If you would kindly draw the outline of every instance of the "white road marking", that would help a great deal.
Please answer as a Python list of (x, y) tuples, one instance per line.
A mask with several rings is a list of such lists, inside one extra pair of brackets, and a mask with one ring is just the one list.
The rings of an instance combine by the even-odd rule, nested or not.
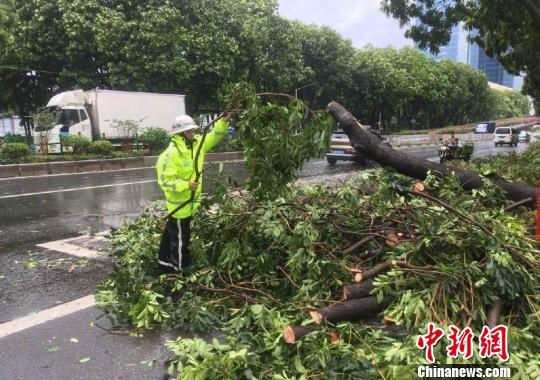
[(69, 176), (88, 176), (82, 178), (88, 178), (89, 175), (96, 174), (109, 174), (113, 172), (124, 172), (142, 170), (146, 170), (150, 169), (155, 171), (155, 166), (147, 166), (149, 167), (131, 168), (108, 170), (91, 172), (71, 173), (62, 173), (41, 175), (31, 176), (22, 176), (12, 177), (0, 178), (0, 183), (3, 181), (8, 181), (28, 179), (34, 179), (38, 177), (45, 177), (50, 178), (48, 177)]
[(69, 315), (96, 305), (94, 295), (89, 295), (42, 311), (20, 318), (1, 324), (0, 325), (0, 338), (2, 338), (27, 329), (53, 320), (62, 317)]
[[(55, 241), (39, 244), (36, 246), (43, 248), (52, 250), (64, 253), (78, 257), (96, 259), (100, 260), (104, 260), (109, 259), (107, 255), (98, 251), (79, 246), (71, 243), (72, 241), (77, 240), (83, 238), (89, 238), (89, 235), (82, 235), (77, 237)], [(98, 234), (93, 237), (94, 241), (104, 240), (106, 232)]]
[(16, 194), (3, 196), (0, 196), (0, 200), (4, 199), (8, 199), (21, 197), (41, 195), (68, 192), (72, 192), (76, 191), (103, 188), (107, 188), (121, 186), (125, 186), (137, 184), (140, 184), (156, 182), (157, 180), (149, 180), (133, 182), (114, 184), (94, 186), (66, 189), (62, 189), (50, 191), (37, 192), (33, 193)]

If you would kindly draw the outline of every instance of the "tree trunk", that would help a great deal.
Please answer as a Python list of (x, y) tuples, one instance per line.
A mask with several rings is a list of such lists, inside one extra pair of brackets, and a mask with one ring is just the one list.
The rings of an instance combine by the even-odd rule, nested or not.
[[(361, 124), (342, 106), (336, 102), (331, 102), (328, 106), (329, 111), (348, 136), (353, 146), (368, 158), (384, 166), (390, 166), (400, 173), (423, 181), (430, 170), (444, 177), (454, 172), (458, 177), (464, 189), (468, 190), (482, 188), (484, 179), (476, 172), (445, 165), (418, 158), (394, 149), (374, 134), (363, 128)], [(530, 197), (535, 201), (526, 205), (534, 209), (537, 197), (535, 187), (520, 183), (510, 182), (500, 178), (488, 178), (492, 182), (505, 191), (508, 198), (516, 202)]]
[(384, 297), (381, 303), (377, 303), (377, 297), (370, 297), (356, 299), (333, 305), (320, 310), (310, 311), (310, 314), (315, 323), (320, 324), (324, 322), (335, 324), (334, 323), (344, 321), (355, 321), (363, 318), (372, 316), (382, 311), (392, 303), (393, 299), (392, 297)]
[(366, 297), (370, 296), (370, 292), (374, 289), (373, 282), (375, 280), (371, 279), (359, 284), (355, 284), (347, 285), (343, 287), (343, 299), (346, 301), (353, 299), (357, 299)]

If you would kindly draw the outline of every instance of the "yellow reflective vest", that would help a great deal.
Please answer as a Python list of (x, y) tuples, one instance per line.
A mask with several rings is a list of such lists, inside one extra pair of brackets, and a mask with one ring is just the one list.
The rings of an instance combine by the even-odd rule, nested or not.
[[(197, 135), (190, 148), (182, 136), (178, 134), (172, 136), (171, 141), (168, 147), (159, 157), (156, 167), (158, 183), (165, 195), (168, 212), (171, 212), (179, 205), (190, 199), (191, 195), (188, 185), (189, 181), (194, 181), (196, 176), (195, 168), (195, 164), (197, 164), (201, 173), (203, 171), (205, 154), (213, 147), (227, 134), (228, 123), (221, 119), (215, 123), (213, 129), (207, 134), (199, 155), (197, 163), (195, 163), (195, 157), (203, 136)], [(200, 207), (200, 200), (202, 185), (202, 175), (198, 182), (198, 187), (193, 201), (176, 212), (173, 217), (177, 219), (181, 219), (189, 217)]]

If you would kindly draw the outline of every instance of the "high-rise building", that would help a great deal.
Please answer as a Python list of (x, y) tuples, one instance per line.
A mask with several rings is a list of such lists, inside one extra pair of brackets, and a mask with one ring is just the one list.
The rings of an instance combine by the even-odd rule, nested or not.
[(515, 89), (521, 89), (523, 82), (523, 77), (514, 75), (507, 72), (502, 66), (498, 59), (487, 56), (483, 49), (476, 44), (468, 40), (468, 36), (477, 32), (465, 30), (462, 23), (453, 27), (450, 41), (447, 45), (440, 47), (440, 53), (434, 54), (426, 50), (422, 50), (424, 53), (438, 61), (446, 59), (466, 64), (485, 73), (489, 81), (503, 85)]

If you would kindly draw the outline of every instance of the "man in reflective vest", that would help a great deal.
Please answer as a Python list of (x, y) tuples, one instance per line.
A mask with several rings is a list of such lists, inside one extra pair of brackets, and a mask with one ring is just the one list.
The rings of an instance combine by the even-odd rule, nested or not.
[(201, 178), (195, 183), (196, 176), (195, 165), (198, 165), (199, 173), (203, 170), (205, 154), (221, 140), (227, 134), (228, 122), (232, 115), (228, 114), (214, 124), (214, 128), (206, 135), (196, 163), (195, 158), (202, 140), (202, 136), (196, 134), (195, 130), (199, 128), (192, 118), (187, 115), (177, 116), (170, 131), (171, 141), (168, 147), (160, 156), (156, 166), (158, 183), (165, 195), (168, 213), (190, 199), (193, 191), (195, 192), (194, 200), (175, 212), (168, 220), (161, 239), (158, 262), (160, 269), (163, 273), (170, 273), (183, 268), (189, 264), (190, 223), (192, 215), (200, 206), (202, 182)]

